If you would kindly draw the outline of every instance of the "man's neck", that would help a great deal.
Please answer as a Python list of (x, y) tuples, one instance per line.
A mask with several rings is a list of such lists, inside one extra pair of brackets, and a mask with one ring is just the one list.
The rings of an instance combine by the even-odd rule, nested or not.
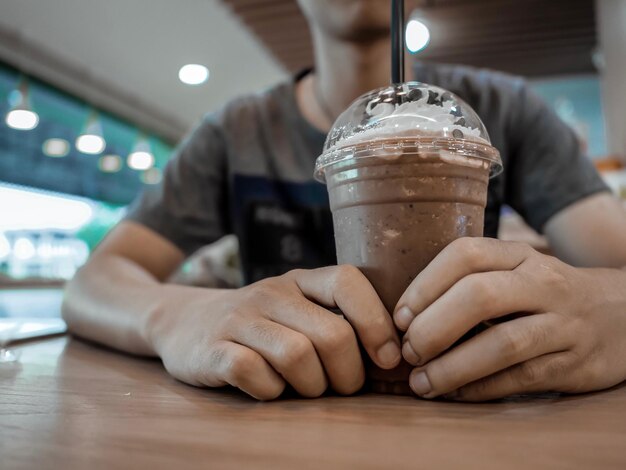
[(298, 104), (303, 115), (313, 125), (323, 131), (328, 131), (334, 120), (354, 99), (370, 90), (384, 86), (389, 82), (390, 58), (390, 48), (389, 39), (384, 37), (365, 43), (356, 43), (338, 40), (314, 30), (313, 35), (315, 55), (315, 73), (302, 80), (296, 91)]
[(338, 115), (357, 97), (373, 89), (384, 86), (389, 83), (390, 57), (390, 46), (389, 39), (384, 37), (365, 43), (356, 43), (341, 41), (320, 33), (314, 33), (316, 72), (316, 79), (318, 83), (319, 91), (328, 104), (331, 111)]

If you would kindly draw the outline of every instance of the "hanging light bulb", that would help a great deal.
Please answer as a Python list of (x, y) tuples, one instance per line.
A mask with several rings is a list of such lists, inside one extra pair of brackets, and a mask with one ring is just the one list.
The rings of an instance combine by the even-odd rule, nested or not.
[(146, 184), (153, 185), (160, 183), (162, 179), (162, 173), (160, 169), (156, 167), (153, 167), (146, 170), (142, 173), (141, 178), (142, 182)]
[(121, 170), (122, 166), (122, 162), (121, 158), (117, 155), (114, 154), (105, 155), (100, 158), (98, 164), (100, 171), (107, 173), (115, 173)]
[(106, 147), (106, 143), (103, 136), (101, 123), (97, 111), (92, 111), (89, 116), (83, 133), (76, 139), (76, 148), (81, 152), (86, 154), (97, 155), (103, 152)]
[(70, 150), (70, 146), (69, 142), (64, 139), (60, 138), (49, 138), (44, 142), (42, 146), (42, 150), (44, 154), (50, 157), (62, 158), (68, 155)]
[(152, 153), (149, 140), (144, 135), (140, 135), (132, 151), (128, 157), (127, 163), (130, 168), (141, 171), (150, 169), (154, 166), (155, 160), (154, 156)]
[(30, 104), (28, 83), (26, 78), (22, 78), (19, 83), (17, 88), (11, 95), (13, 102), (11, 108), (5, 117), (5, 121), (8, 126), (13, 129), (25, 131), (35, 129), (39, 122), (39, 117), (37, 113), (32, 110)]

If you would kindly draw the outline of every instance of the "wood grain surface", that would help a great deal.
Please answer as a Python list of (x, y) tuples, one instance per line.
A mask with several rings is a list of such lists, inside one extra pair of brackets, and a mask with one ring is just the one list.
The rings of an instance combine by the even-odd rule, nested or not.
[(546, 396), (475, 405), (423, 401), (414, 398), (367, 394), (351, 397), (329, 396), (313, 400), (290, 398), (262, 404), (232, 390), (202, 390), (179, 383), (168, 376), (159, 362), (130, 357), (75, 340), (63, 338), (22, 346), (19, 364), (0, 364), (0, 469), (141, 469), (164, 468), (240, 469), (251, 468), (292, 469), (358, 468), (501, 469), (532, 468), (571, 469), (626, 468), (626, 386), (600, 393), (573, 397)]

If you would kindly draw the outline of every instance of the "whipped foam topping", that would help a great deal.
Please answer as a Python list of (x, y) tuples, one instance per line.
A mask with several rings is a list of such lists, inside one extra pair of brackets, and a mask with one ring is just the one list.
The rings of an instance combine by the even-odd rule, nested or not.
[(349, 129), (344, 129), (348, 135), (335, 141), (335, 147), (343, 147), (360, 143), (396, 137), (410, 138), (427, 137), (440, 137), (470, 140), (489, 145), (489, 141), (484, 137), (485, 133), (484, 129), (470, 127), (462, 114), (463, 110), (460, 104), (451, 93), (436, 87), (418, 89), (410, 88), (405, 84), (402, 91), (410, 101), (399, 104), (394, 104), (391, 98), (386, 98), (384, 94), (380, 94), (369, 101), (365, 109), (365, 125)]
[(380, 159), (393, 160), (409, 154), (431, 158), (435, 155), (447, 163), (488, 169), (492, 177), (501, 172), (502, 166), (498, 151), (491, 145), (487, 131), (479, 117), (469, 105), (447, 90), (434, 86), (417, 82), (408, 82), (371, 91), (354, 101), (338, 118), (327, 137), (322, 155), (316, 161), (315, 176), (318, 181), (325, 182), (325, 170), (332, 165), (353, 159), (374, 157)]

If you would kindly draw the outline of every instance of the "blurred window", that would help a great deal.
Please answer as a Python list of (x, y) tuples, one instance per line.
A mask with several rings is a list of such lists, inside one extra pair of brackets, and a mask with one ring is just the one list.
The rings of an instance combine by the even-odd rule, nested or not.
[[(123, 216), (126, 206), (144, 186), (159, 183), (163, 169), (172, 152), (172, 146), (155, 136), (148, 135), (136, 126), (92, 106), (64, 92), (30, 77), (25, 77), (12, 67), (0, 63), (0, 284), (27, 283), (62, 281), (71, 277), (110, 228)], [(23, 109), (36, 114), (27, 127), (19, 123), (11, 112)], [(131, 168), (128, 163), (130, 155), (137, 151), (150, 154), (141, 167)], [(88, 136), (81, 143), (97, 142), (98, 146), (77, 145), (80, 136)]]

